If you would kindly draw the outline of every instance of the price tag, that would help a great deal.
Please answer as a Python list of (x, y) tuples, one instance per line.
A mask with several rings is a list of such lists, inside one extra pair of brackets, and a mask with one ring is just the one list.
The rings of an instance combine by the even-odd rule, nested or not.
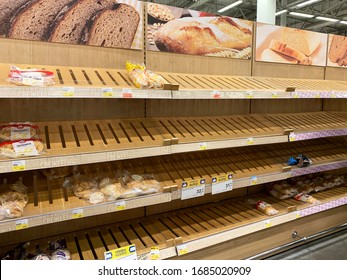
[(231, 174), (226, 174), (217, 177), (213, 177), (212, 180), (212, 195), (225, 192), (230, 191), (233, 189), (233, 175)]
[(204, 196), (205, 192), (205, 179), (199, 179), (197, 180), (193, 180), (185, 182), (182, 183), (182, 189), (181, 200), (194, 198), (197, 197)]
[(256, 176), (252, 176), (251, 179), (251, 185), (256, 185), (258, 182), (258, 180)]
[(265, 226), (264, 224), (265, 228), (268, 228), (272, 226), (272, 224), (270, 220), (266, 220), (268, 221), (265, 221)]
[(131, 245), (119, 248), (109, 251), (105, 252), (104, 255), (105, 260), (137, 260), (136, 246), (133, 244)]
[(271, 96), (273, 98), (278, 98), (278, 93), (277, 92), (273, 92)]
[(251, 91), (247, 91), (245, 94), (246, 98), (253, 98), (253, 92)]
[(16, 230), (20, 230), (25, 229), (29, 227), (28, 223), (28, 219), (21, 219), (23, 220), (19, 220), (15, 221), (15, 226)]
[(314, 98), (321, 98), (321, 94), (319, 93), (314, 93)]
[(123, 88), (122, 90), (123, 98), (130, 98), (134, 97), (132, 95), (132, 89)]
[(114, 96), (113, 89), (111, 88), (102, 88), (102, 96), (105, 97), (112, 97)]
[(207, 143), (205, 142), (201, 142), (203, 143), (199, 143), (199, 150), (206, 150), (207, 148)]
[(149, 256), (150, 260), (159, 260), (161, 259), (160, 254), (160, 252), (159, 247), (151, 247), (150, 255)]
[(73, 87), (63, 87), (63, 96), (66, 97), (70, 97), (74, 96), (75, 88)]
[(254, 144), (254, 140), (253, 137), (249, 137), (248, 139), (247, 137), (247, 145), (253, 145)]
[(217, 90), (213, 90), (212, 95), (212, 97), (217, 99), (221, 97), (221, 93)]
[(26, 141), (22, 140), (17, 142), (12, 143), (12, 145), (16, 154), (19, 156), (23, 155), (24, 156), (33, 156), (38, 155), (38, 152), (33, 141), (31, 140)]
[(116, 210), (118, 211), (125, 210), (126, 208), (126, 204), (124, 200), (122, 201), (120, 201), (116, 202)]
[(182, 245), (177, 245), (176, 247), (177, 253), (179, 256), (184, 255), (188, 253), (189, 253), (189, 251), (186, 245), (184, 244), (180, 244)]
[(292, 93), (292, 97), (295, 98), (299, 98), (299, 94), (297, 92), (293, 92), (295, 93)]
[(296, 141), (296, 136), (294, 132), (291, 132), (289, 135), (289, 141), (292, 142)]
[(84, 209), (73, 209), (72, 212), (72, 217), (73, 219), (82, 218), (84, 217), (83, 210)]
[(295, 219), (297, 219), (301, 217), (300, 214), (301, 213), (297, 211), (293, 213)]
[(26, 170), (26, 164), (25, 160), (16, 160), (18, 161), (13, 161), (12, 164), (12, 171), (22, 171)]

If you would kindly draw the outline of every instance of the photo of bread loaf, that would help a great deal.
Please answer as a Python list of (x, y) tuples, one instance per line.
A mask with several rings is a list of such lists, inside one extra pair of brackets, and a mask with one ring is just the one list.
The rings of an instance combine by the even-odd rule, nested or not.
[(251, 55), (252, 35), (252, 23), (248, 21), (221, 16), (215, 16), (185, 9), (148, 3), (147, 8), (148, 31), (147, 42), (148, 50), (177, 53), (181, 54), (200, 55), (249, 59)]
[(0, 2), (0, 36), (16, 39), (21, 39), (43, 41), (72, 44), (83, 44), (97, 46), (138, 49), (142, 49), (143, 43), (142, 35), (143, 29), (142, 2), (135, 0), (19, 0), (13, 1), (5, 0)]
[(271, 25), (261, 23), (257, 23), (256, 36), (256, 56), (255, 54), (256, 61), (293, 64), (325, 66), (326, 62), (327, 36), (326, 34), (290, 28)]
[(347, 65), (347, 37), (343, 36), (335, 35), (329, 35), (328, 61), (327, 64), (329, 66), (346, 67)]

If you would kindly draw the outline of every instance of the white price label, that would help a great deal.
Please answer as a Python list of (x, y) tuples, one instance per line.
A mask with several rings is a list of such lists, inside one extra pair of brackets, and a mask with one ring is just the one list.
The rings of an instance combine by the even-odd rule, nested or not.
[(29, 227), (28, 223), (28, 219), (21, 219), (23, 220), (19, 220), (15, 221), (15, 226), (16, 230), (18, 230), (25, 229)]
[(205, 192), (205, 179), (199, 179), (197, 180), (193, 180), (185, 182), (182, 183), (182, 189), (181, 200), (194, 198), (197, 197), (204, 196)]
[(251, 179), (251, 185), (256, 185), (258, 182), (258, 178), (256, 176), (252, 176)]
[(273, 92), (271, 95), (272, 98), (278, 98), (278, 93), (277, 92)]
[(105, 97), (112, 97), (114, 96), (113, 89), (111, 88), (102, 88), (102, 96)]
[(199, 150), (206, 150), (207, 148), (207, 143), (205, 142), (201, 142), (203, 143), (199, 143)]
[(132, 89), (124, 88), (122, 90), (123, 98), (131, 98), (133, 97), (132, 93)]
[(314, 98), (321, 98), (321, 94), (319, 92), (315, 92), (317, 93), (314, 93)]
[(300, 213), (301, 212), (297, 211), (293, 213), (295, 219), (297, 219), (301, 217), (300, 214)]
[(299, 98), (299, 93), (295, 92), (290, 95), (294, 98)]
[(12, 143), (12, 145), (16, 154), (19, 156), (33, 156), (38, 155), (38, 152), (33, 141), (31, 140), (26, 141), (22, 140), (17, 142)]
[(213, 177), (212, 180), (212, 195), (225, 192), (230, 191), (233, 189), (233, 175), (231, 174), (226, 174), (217, 177)]
[(296, 141), (296, 136), (294, 132), (291, 132), (289, 135), (289, 141), (292, 142)]
[(268, 228), (272, 226), (272, 224), (270, 220), (265, 221), (265, 225), (264, 223), (265, 228)]
[(189, 251), (186, 245), (184, 244), (180, 244), (182, 245), (177, 245), (176, 247), (177, 253), (179, 256), (184, 255), (188, 253), (189, 253)]
[(72, 212), (72, 217), (73, 219), (82, 218), (84, 217), (83, 209), (73, 209)]
[(251, 91), (247, 91), (245, 94), (246, 98), (253, 98), (253, 92)]
[(249, 137), (248, 139), (247, 137), (247, 145), (253, 145), (254, 144), (254, 140), (253, 137)]
[(159, 260), (161, 259), (160, 254), (160, 252), (159, 247), (152, 247), (150, 252), (149, 259), (152, 260)]
[(25, 160), (20, 160), (16, 161), (13, 161), (12, 164), (12, 171), (22, 171), (26, 170), (26, 164)]
[(124, 209), (126, 209), (126, 205), (125, 201), (120, 201), (116, 202), (116, 211), (126, 210)]
[(63, 87), (63, 96), (66, 97), (70, 97), (74, 96), (75, 90), (75, 88), (73, 87)]
[(212, 97), (217, 99), (221, 97), (221, 95), (220, 91), (216, 90), (213, 90), (212, 95)]

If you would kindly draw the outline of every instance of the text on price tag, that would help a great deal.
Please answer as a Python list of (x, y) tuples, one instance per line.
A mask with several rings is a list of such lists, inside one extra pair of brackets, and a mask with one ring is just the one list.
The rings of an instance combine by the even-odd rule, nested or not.
[(111, 88), (102, 88), (102, 96), (105, 97), (112, 97), (114, 96), (113, 89)]
[(18, 220), (15, 222), (15, 226), (16, 230), (18, 230), (25, 229), (29, 227), (28, 223), (28, 219), (21, 219), (23, 220)]
[(70, 97), (74, 96), (75, 90), (75, 88), (73, 87), (63, 87), (63, 96), (66, 97)]
[(213, 90), (212, 95), (212, 97), (217, 99), (221, 97), (221, 95), (220, 91), (216, 90)]
[(123, 98), (131, 98), (133, 97), (132, 90), (133, 89), (123, 88), (122, 91)]
[(25, 160), (16, 160), (18, 161), (13, 161), (12, 164), (12, 171), (22, 171), (26, 170), (26, 164)]
[(133, 244), (131, 244), (131, 245), (119, 248), (109, 251), (105, 252), (104, 255), (105, 260), (137, 260), (136, 246)]
[(120, 201), (116, 202), (116, 211), (118, 211), (125, 210), (126, 208), (126, 203), (123, 199), (123, 201)]
[(84, 209), (73, 209), (72, 212), (72, 218), (75, 219), (84, 217), (83, 210)]
[(188, 253), (189, 253), (189, 251), (186, 245), (185, 244), (181, 244), (176, 246), (177, 253), (179, 256), (184, 255)]
[(151, 247), (151, 249), (149, 257), (150, 260), (158, 260), (162, 259), (160, 257), (160, 252), (159, 247)]
[(256, 185), (258, 183), (258, 179), (257, 176), (252, 176), (251, 179), (251, 185)]
[(212, 179), (212, 195), (228, 191), (231, 191), (233, 188), (233, 175), (231, 174), (225, 174), (220, 176), (214, 177)]
[(190, 181), (186, 181), (182, 183), (182, 191), (181, 198), (182, 200), (187, 199), (203, 196), (204, 196), (205, 192), (205, 179), (201, 178), (203, 179), (192, 180)]

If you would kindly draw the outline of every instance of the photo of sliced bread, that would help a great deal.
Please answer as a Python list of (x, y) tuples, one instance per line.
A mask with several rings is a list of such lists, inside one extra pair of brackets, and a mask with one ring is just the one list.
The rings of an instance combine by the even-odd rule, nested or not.
[(89, 28), (86, 28), (85, 35), (85, 44), (90, 45), (110, 47), (131, 48), (139, 23), (140, 19), (140, 15), (135, 8), (129, 5), (125, 4), (117, 4), (114, 9), (105, 9), (99, 12), (95, 17), (92, 24)]
[(11, 18), (16, 14), (17, 10), (29, 4), (31, 3), (29, 2), (34, 2), (34, 0), (30, 1), (26, 0), (1, 0), (0, 3), (0, 36), (4, 36), (7, 35), (10, 27)]
[(90, 19), (96, 14), (100, 11), (106, 9), (111, 9), (117, 4), (117, 0), (79, 0), (73, 5), (66, 12), (53, 23), (52, 31), (50, 36), (49, 41), (55, 42), (75, 44), (79, 43), (82, 37), (84, 28)]
[(33, 40), (46, 40), (45, 36), (50, 25), (53, 21), (56, 16), (62, 9), (70, 4), (74, 0), (36, 0), (38, 1), (33, 1), (15, 17), (12, 23), (8, 36), (9, 38), (13, 38)]
[(298, 64), (298, 60), (293, 58), (276, 52), (269, 48), (268, 48), (264, 50), (261, 55), (261, 60), (264, 61), (272, 62), (285, 63)]
[(343, 36), (333, 35), (328, 55), (330, 61), (334, 63), (338, 63), (339, 66), (347, 65), (346, 63), (347, 59), (347, 37)]
[(301, 52), (307, 56), (311, 56), (313, 52), (317, 49), (320, 44), (321, 40), (320, 34), (319, 33), (296, 29), (290, 28), (283, 28), (281, 36), (281, 42), (288, 45), (297, 50)]
[(272, 39), (270, 43), (269, 48), (273, 50), (288, 56), (293, 58), (301, 62), (306, 60), (307, 58), (307, 56), (301, 52), (275, 39)]

